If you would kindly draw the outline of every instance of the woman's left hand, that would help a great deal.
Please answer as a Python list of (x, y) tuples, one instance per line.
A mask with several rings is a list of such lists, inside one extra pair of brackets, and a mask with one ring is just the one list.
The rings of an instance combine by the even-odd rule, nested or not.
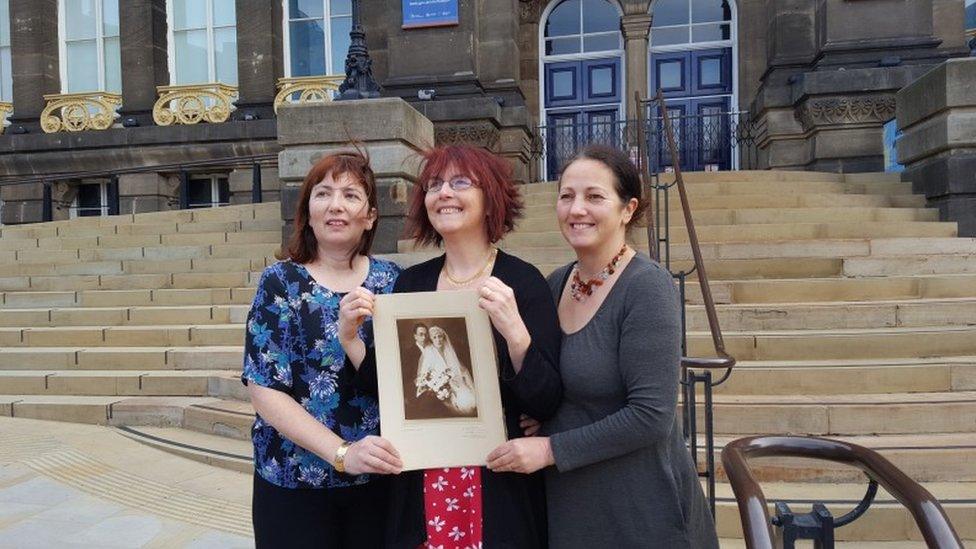
[(510, 440), (504, 443), (491, 452), (487, 458), (487, 467), (494, 472), (505, 472), (532, 473), (555, 463), (549, 437), (529, 437)]
[(520, 314), (513, 290), (496, 277), (488, 277), (479, 289), (479, 306), (487, 312), (493, 325), (505, 339), (511, 351), (524, 355), (531, 341), (531, 337)]

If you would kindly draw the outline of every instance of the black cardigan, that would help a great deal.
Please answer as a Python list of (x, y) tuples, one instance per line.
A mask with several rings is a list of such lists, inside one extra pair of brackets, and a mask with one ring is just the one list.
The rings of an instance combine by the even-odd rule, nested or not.
[[(522, 413), (543, 421), (554, 414), (561, 400), (562, 388), (558, 367), (561, 337), (555, 303), (547, 283), (535, 267), (516, 257), (499, 251), (491, 274), (514, 289), (519, 311), (532, 339), (520, 371), (516, 374), (511, 363), (505, 339), (493, 328), (500, 376), (500, 389), (508, 438), (522, 437), (518, 419)], [(547, 546), (547, 530), (544, 489), (541, 474), (494, 473), (482, 466), (483, 514), (483, 545), (487, 548), (534, 548)], [(391, 478), (390, 504), (387, 523), (387, 548), (417, 549), (426, 539), (423, 487), (423, 471), (409, 471)], [(434, 291), (445, 259), (443, 255), (402, 271), (394, 287), (393, 293)], [(376, 372), (375, 351), (369, 348), (357, 375), (360, 387), (376, 389)]]

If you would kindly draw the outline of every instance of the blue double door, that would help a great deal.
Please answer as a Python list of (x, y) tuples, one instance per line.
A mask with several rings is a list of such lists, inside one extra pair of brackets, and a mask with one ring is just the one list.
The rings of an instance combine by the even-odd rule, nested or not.
[[(668, 112), (673, 124), (681, 169), (686, 171), (729, 170), (732, 166), (734, 116), (731, 112), (732, 104), (732, 48), (668, 53), (652, 53), (650, 60), (650, 74), (651, 94), (656, 95), (659, 88), (663, 91)], [(649, 133), (652, 142), (649, 144), (651, 167), (657, 171), (665, 171), (676, 163), (671, 157), (663, 131), (659, 107), (654, 107), (651, 116), (655, 125)]]
[(622, 95), (620, 58), (599, 59), (546, 63), (544, 74), (544, 102), (546, 113), (546, 153), (547, 173), (550, 178), (558, 177), (565, 163), (582, 147), (590, 143), (601, 143), (618, 147), (622, 140), (622, 125), (620, 121), (620, 106)]

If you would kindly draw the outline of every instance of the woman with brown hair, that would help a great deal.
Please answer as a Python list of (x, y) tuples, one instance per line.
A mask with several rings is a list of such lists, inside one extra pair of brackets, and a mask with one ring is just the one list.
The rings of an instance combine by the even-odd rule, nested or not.
[[(357, 388), (350, 370), (343, 368), (345, 356), (336, 336), (339, 302), (346, 293), (362, 286), (375, 293), (389, 293), (400, 271), (395, 264), (368, 256), (376, 229), (377, 205), (375, 177), (364, 154), (354, 152), (326, 155), (309, 170), (299, 193), (293, 235), (283, 255), (287, 258), (266, 268), (262, 276), (248, 316), (242, 381), (247, 385), (256, 416), (252, 431), (255, 465), (252, 514), (257, 547), (378, 547), (381, 543), (388, 488), (384, 478), (372, 475), (398, 473), (402, 464), (393, 445), (378, 436), (378, 406), (374, 396)], [(371, 346), (371, 325), (364, 321), (352, 336)]]
[(684, 443), (677, 407), (680, 365), (680, 323), (678, 294), (669, 271), (629, 246), (625, 237), (645, 207), (638, 170), (623, 151), (593, 144), (579, 153), (561, 173), (555, 213), (563, 236), (576, 253), (578, 259), (553, 272), (548, 278), (562, 331), (561, 372), (567, 395), (554, 416), (543, 425), (546, 436), (511, 440), (489, 465), (498, 470), (536, 471), (545, 467), (550, 543), (552, 548), (567, 549), (601, 547), (719, 548), (715, 527), (690, 454)]
[[(518, 192), (512, 183), (509, 163), (482, 149), (466, 146), (448, 146), (426, 151), (418, 184), (413, 189), (409, 211), (413, 239), (420, 244), (442, 244), (445, 254), (402, 271), (393, 292), (477, 290), (481, 305), (491, 320), (499, 370), (499, 382), (508, 437), (521, 437), (519, 418), (522, 413), (541, 419), (553, 415), (562, 393), (558, 370), (559, 336), (555, 306), (544, 278), (534, 266), (499, 250), (493, 245), (512, 229), (522, 207)], [(545, 548), (546, 527), (543, 489), (540, 476), (507, 472), (499, 473), (474, 465), (460, 468), (413, 471), (391, 478), (391, 502), (386, 547), (415, 549), (419, 546)], [(375, 353), (355, 336), (360, 324), (373, 313), (373, 292), (361, 288), (345, 297), (341, 303), (339, 337), (349, 360), (368, 387), (376, 383)]]

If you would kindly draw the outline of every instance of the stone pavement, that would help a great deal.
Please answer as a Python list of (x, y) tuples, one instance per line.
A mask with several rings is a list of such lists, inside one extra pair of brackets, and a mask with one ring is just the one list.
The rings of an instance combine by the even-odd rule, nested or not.
[(68, 548), (253, 548), (250, 517), (251, 475), (217, 468), (156, 450), (122, 436), (114, 428), (5, 417), (0, 417), (0, 547), (7, 549), (63, 547)]

